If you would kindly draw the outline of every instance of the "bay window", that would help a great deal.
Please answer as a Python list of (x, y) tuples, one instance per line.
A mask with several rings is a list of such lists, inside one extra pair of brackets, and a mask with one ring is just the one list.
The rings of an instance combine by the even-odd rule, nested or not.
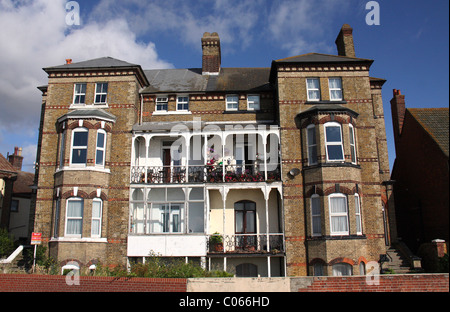
[(80, 164), (86, 165), (87, 157), (88, 134), (88, 129), (84, 128), (77, 128), (73, 130), (72, 135), (71, 158), (71, 164), (77, 164), (82, 165)]
[(100, 129), (97, 132), (96, 154), (95, 165), (100, 166), (104, 166), (105, 160), (106, 137), (106, 133), (104, 130)]
[(350, 146), (351, 158), (351, 162), (354, 164), (356, 164), (357, 160), (356, 159), (356, 150), (355, 135), (354, 128), (352, 124), (349, 124), (349, 136)]
[(103, 203), (101, 199), (97, 198), (94, 198), (92, 204), (92, 210), (91, 231), (91, 237), (101, 237), (101, 231), (102, 213), (102, 209)]
[(362, 225), (361, 212), (360, 199), (358, 194), (356, 192), (354, 195), (355, 204), (355, 208), (356, 226), (356, 233), (359, 235), (363, 234), (362, 233)]
[(317, 149), (316, 134), (316, 130), (315, 125), (309, 125), (307, 128), (307, 143), (308, 147), (307, 152), (308, 150), (308, 164), (311, 165), (317, 164)]
[(328, 199), (329, 201), (330, 228), (330, 235), (349, 235), (348, 213), (348, 209), (347, 198), (344, 194), (338, 193), (334, 193), (329, 195)]
[(321, 216), (320, 201), (320, 197), (316, 194), (315, 194), (311, 196), (311, 209), (312, 229), (312, 236), (319, 236), (322, 234), (321, 229)]
[(84, 199), (75, 197), (67, 199), (66, 210), (66, 214), (65, 235), (70, 236), (81, 237), (82, 233), (83, 213), (84, 203)]
[(325, 129), (325, 137), (326, 151), (327, 161), (344, 161), (343, 141), (342, 136), (342, 132), (341, 125), (336, 122), (329, 122), (324, 125)]

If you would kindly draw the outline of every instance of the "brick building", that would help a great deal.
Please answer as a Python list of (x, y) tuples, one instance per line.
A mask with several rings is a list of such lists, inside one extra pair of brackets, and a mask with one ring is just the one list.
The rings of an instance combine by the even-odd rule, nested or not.
[(398, 235), (408, 246), (412, 251), (417, 252), (420, 245), (436, 239), (443, 239), (448, 243), (449, 237), (449, 108), (406, 108), (405, 97), (399, 90), (395, 90), (391, 102), (391, 107), (394, 133), (396, 156), (392, 172), (392, 178), (395, 182), (394, 189)]
[(38, 150), (37, 193), (34, 231), (42, 232), (50, 254), (62, 264), (75, 261), (80, 266), (89, 266), (98, 262), (120, 264), (144, 260), (151, 254), (167, 257), (182, 257), (212, 269), (225, 269), (239, 276), (331, 275), (364, 274), (365, 263), (378, 260), (389, 242), (390, 192), (384, 182), (390, 179), (381, 91), (384, 80), (370, 77), (369, 70), (373, 61), (355, 57), (352, 29), (344, 24), (336, 40), (339, 56), (313, 53), (273, 61), (268, 68), (221, 68), (220, 38), (217, 33), (205, 33), (202, 39), (202, 68), (143, 70), (140, 66), (108, 57), (46, 68), (48, 85), (40, 88), (43, 93), (41, 127)]

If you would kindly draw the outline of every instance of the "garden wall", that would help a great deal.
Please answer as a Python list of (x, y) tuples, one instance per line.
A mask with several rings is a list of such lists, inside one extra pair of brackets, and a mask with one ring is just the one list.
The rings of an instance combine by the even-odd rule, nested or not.
[(233, 292), (246, 292), (250, 291), (265, 292), (275, 291), (284, 292), (449, 292), (449, 274), (427, 274), (381, 275), (377, 286), (368, 284), (365, 276), (327, 277), (298, 277), (276, 278), (197, 278), (189, 279), (153, 278), (99, 277), (89, 276), (71, 277), (51, 275), (0, 274), (0, 292), (119, 292)]

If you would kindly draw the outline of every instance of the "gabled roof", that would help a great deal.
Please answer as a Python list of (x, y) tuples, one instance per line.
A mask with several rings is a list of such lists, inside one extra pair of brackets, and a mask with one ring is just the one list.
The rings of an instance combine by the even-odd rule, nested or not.
[(55, 66), (44, 68), (45, 71), (49, 70), (66, 69), (88, 69), (99, 68), (132, 67), (136, 67), (140, 65), (130, 63), (110, 57), (102, 57), (85, 61)]
[(270, 91), (269, 78), (270, 68), (221, 68), (219, 75), (202, 75), (202, 68), (194, 68), (192, 69), (174, 69), (146, 70), (144, 71), (149, 81), (149, 86), (142, 91), (142, 93), (195, 92), (216, 92), (251, 91), (255, 92), (262, 91)]
[(17, 171), (4, 156), (0, 153), (0, 173), (16, 174), (17, 172)]
[(449, 156), (449, 108), (409, 108), (407, 109), (422, 127), (431, 137), (437, 144), (447, 157)]
[(334, 55), (315, 53), (309, 53), (305, 54), (276, 60), (273, 62), (280, 63), (343, 63), (366, 62), (373, 63), (373, 60), (353, 57)]

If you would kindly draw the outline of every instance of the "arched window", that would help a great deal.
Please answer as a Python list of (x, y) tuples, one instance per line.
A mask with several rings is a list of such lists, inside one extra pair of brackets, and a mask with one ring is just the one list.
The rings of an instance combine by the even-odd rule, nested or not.
[(350, 264), (344, 263), (337, 263), (332, 266), (333, 276), (351, 276), (352, 274), (352, 267)]
[(312, 236), (318, 236), (322, 235), (321, 228), (321, 214), (320, 199), (319, 195), (315, 194), (311, 196), (311, 214), (312, 232)]
[(103, 129), (99, 129), (97, 132), (96, 152), (95, 165), (98, 166), (104, 166), (105, 162), (105, 158), (106, 140), (106, 133)]
[(103, 201), (99, 198), (94, 198), (92, 204), (92, 211), (91, 232), (91, 237), (101, 237), (101, 231), (102, 215)]
[(308, 150), (307, 148), (308, 154), (308, 164), (311, 165), (317, 164), (317, 149), (316, 132), (316, 128), (314, 124), (307, 126), (307, 140)]
[(72, 141), (71, 150), (70, 163), (76, 165), (86, 165), (87, 157), (88, 135), (88, 129), (84, 128), (77, 128), (72, 131)]
[(330, 235), (349, 235), (348, 214), (348, 208), (347, 199), (346, 195), (339, 193), (334, 193), (329, 195), (328, 200), (329, 200), (330, 230)]
[(349, 124), (349, 140), (350, 144), (351, 160), (352, 163), (355, 164), (357, 163), (356, 152), (356, 147), (355, 132), (354, 128), (352, 124)]
[(75, 197), (67, 199), (66, 206), (66, 214), (65, 231), (65, 235), (75, 237), (81, 237), (82, 233), (83, 216), (84, 202), (83, 198)]
[(336, 122), (329, 122), (324, 124), (325, 132), (325, 139), (326, 151), (327, 161), (331, 162), (338, 161), (344, 161), (343, 141), (342, 136), (342, 129), (340, 124)]
[(362, 235), (362, 225), (361, 210), (360, 199), (359, 194), (355, 193), (354, 196), (355, 204), (355, 208), (356, 226), (356, 234), (361, 235)]
[(255, 264), (249, 263), (243, 263), (236, 266), (236, 276), (239, 277), (258, 277), (258, 268)]

